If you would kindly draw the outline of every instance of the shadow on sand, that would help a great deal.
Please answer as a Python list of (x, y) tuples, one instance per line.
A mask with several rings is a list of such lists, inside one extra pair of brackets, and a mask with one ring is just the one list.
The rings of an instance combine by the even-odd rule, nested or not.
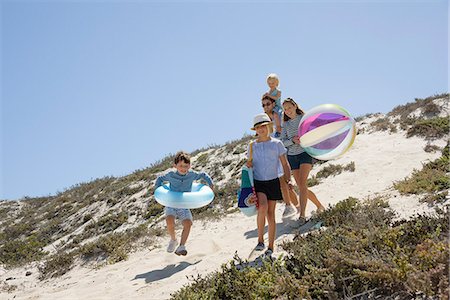
[(145, 279), (145, 282), (148, 283), (154, 282), (162, 279), (170, 277), (178, 272), (182, 271), (183, 270), (192, 265), (195, 265), (202, 261), (200, 260), (193, 263), (191, 263), (183, 261), (176, 265), (175, 264), (171, 264), (167, 266), (162, 269), (155, 270), (145, 273), (136, 275), (134, 279), (132, 280), (141, 279)]
[[(299, 231), (294, 228), (295, 224), (299, 221), (295, 220), (287, 218), (288, 219), (283, 219), (283, 222), (277, 223), (276, 224), (276, 237), (286, 234), (295, 233), (299, 233), (297, 232)], [(258, 234), (256, 226), (256, 218), (255, 221), (255, 229), (250, 231), (245, 232), (244, 235), (246, 239), (255, 238), (259, 235)], [(266, 233), (267, 233), (268, 227), (266, 224), (264, 231)]]

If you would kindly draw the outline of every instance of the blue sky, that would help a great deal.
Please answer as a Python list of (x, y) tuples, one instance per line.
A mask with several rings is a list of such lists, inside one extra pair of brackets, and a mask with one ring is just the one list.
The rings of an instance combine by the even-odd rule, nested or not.
[(279, 75), (282, 97), (293, 97), (306, 109), (325, 103), (338, 103), (356, 116), (374, 112), (387, 112), (397, 105), (448, 91), (448, 1), (419, 1), (130, 1), (19, 1), (1, 1), (1, 176), (0, 199), (15, 199), (56, 194), (75, 184), (106, 176), (121, 176), (146, 167), (169, 154), (182, 150), (190, 151), (240, 138), (250, 131), (253, 116), (262, 111), (260, 97), (268, 89), (264, 78), (273, 71)]

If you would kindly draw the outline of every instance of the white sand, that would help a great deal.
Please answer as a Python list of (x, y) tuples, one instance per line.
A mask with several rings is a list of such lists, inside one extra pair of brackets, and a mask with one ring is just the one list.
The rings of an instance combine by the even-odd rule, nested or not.
[[(37, 280), (38, 272), (32, 268), (7, 271), (0, 269), (0, 280), (4, 283), (6, 278), (12, 277), (16, 278), (6, 282), (10, 285), (18, 285), (17, 290), (11, 293), (0, 292), (0, 299), (167, 299), (174, 292), (192, 280), (187, 278), (200, 274), (205, 275), (219, 269), (221, 264), (229, 262), (236, 251), (242, 258), (246, 258), (257, 242), (256, 223), (255, 218), (246, 217), (237, 212), (216, 222), (195, 221), (187, 244), (188, 254), (185, 258), (165, 252), (168, 236), (164, 237), (155, 249), (142, 251), (131, 254), (128, 260), (96, 270), (83, 267), (77, 267), (60, 278), (41, 282)], [(315, 168), (312, 173), (316, 173), (329, 163), (340, 164), (355, 163), (355, 172), (344, 172), (339, 175), (322, 180), (321, 184), (312, 188), (325, 206), (334, 204), (350, 196), (362, 199), (382, 196), (389, 200), (392, 207), (399, 213), (399, 217), (408, 217), (416, 213), (431, 210), (426, 204), (420, 204), (417, 196), (401, 196), (392, 187), (393, 182), (400, 180), (410, 175), (414, 169), (420, 169), (424, 162), (436, 159), (441, 153), (426, 153), (423, 149), (426, 143), (423, 139), (415, 138), (406, 139), (402, 133), (391, 134), (380, 132), (358, 135), (352, 148), (344, 157)], [(290, 227), (282, 223), (281, 216), (283, 205), (279, 205), (277, 211), (277, 242), (292, 238)], [(314, 209), (314, 205), (308, 202), (307, 215)], [(432, 143), (445, 146), (445, 139)], [(26, 278), (25, 270), (30, 270), (34, 273)], [(281, 253), (279, 247), (274, 254)]]

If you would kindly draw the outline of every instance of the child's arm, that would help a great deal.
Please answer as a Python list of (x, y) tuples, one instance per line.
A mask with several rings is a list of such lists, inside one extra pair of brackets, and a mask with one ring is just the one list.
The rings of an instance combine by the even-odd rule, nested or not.
[(291, 169), (286, 157), (286, 154), (284, 154), (280, 156), (280, 160), (282, 164), (284, 172), (284, 181), (285, 179), (288, 184), (292, 183), (291, 182)]
[(207, 183), (212, 189), (213, 185), (213, 182), (211, 178), (207, 173), (203, 172), (197, 173), (198, 172), (193, 172), (195, 175), (195, 179), (193, 180), (200, 180), (202, 179), (207, 182)]
[(286, 126), (282, 128), (281, 138), (280, 139), (283, 143), (286, 148), (293, 145), (294, 143), (293, 139), (290, 139), (288, 138)]
[(252, 149), (251, 150), (252, 144), (254, 142), (252, 142), (248, 145), (247, 154), (247, 160), (246, 165), (248, 168), (252, 168), (253, 166), (252, 160), (253, 158), (251, 153)]
[(155, 189), (162, 185), (164, 184), (162, 183), (169, 181), (168, 175), (166, 174), (161, 176), (160, 176), (156, 179), (155, 184)]

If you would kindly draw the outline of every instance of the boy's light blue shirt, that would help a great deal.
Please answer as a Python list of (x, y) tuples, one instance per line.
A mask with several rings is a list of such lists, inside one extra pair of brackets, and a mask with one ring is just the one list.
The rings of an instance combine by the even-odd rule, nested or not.
[(184, 175), (181, 174), (176, 171), (171, 171), (166, 174), (158, 177), (155, 183), (155, 188), (157, 188), (165, 182), (170, 182), (170, 190), (178, 192), (190, 192), (192, 185), (193, 181), (202, 179), (206, 181), (210, 186), (214, 184), (210, 176), (204, 172), (198, 173), (194, 171), (190, 171)]

